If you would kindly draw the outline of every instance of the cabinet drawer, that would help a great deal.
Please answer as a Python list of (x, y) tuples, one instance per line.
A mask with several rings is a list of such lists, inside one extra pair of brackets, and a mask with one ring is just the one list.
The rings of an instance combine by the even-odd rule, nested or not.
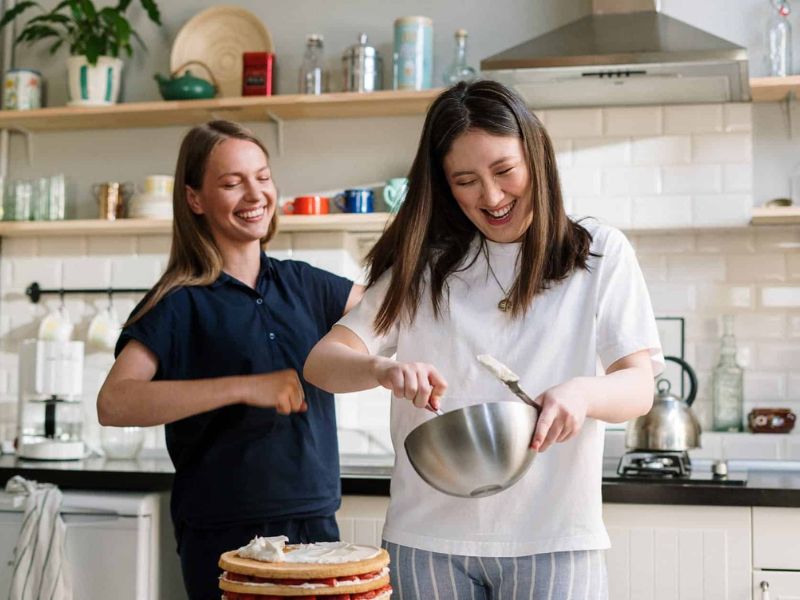
[(757, 569), (773, 569), (800, 570), (800, 508), (753, 507), (753, 566)]
[[(768, 598), (771, 600), (800, 600), (800, 572), (784, 572), (754, 571), (753, 576), (753, 600), (760, 600)], [(766, 582), (766, 586), (761, 585)]]

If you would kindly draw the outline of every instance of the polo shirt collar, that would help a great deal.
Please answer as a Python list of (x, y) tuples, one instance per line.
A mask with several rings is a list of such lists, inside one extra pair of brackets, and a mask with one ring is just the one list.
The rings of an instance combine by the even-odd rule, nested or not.
[[(274, 278), (276, 274), (275, 268), (271, 260), (263, 250), (260, 255), (260, 263), (259, 274), (257, 280), (257, 284), (267, 278)], [(216, 288), (226, 283), (242, 285), (244, 284), (224, 271), (222, 271), (216, 281), (210, 285), (211, 289)]]

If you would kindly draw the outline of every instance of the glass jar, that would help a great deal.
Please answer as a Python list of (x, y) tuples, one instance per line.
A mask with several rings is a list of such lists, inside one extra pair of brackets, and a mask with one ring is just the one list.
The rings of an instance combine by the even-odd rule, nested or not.
[(736, 363), (736, 342), (734, 334), (734, 317), (730, 315), (722, 315), (723, 333), (721, 338), (719, 362), (713, 371), (712, 392), (713, 420), (713, 430), (718, 431), (736, 432), (743, 430), (743, 368)]
[(327, 73), (324, 68), (323, 36), (318, 34), (309, 34), (307, 37), (306, 48), (299, 74), (299, 94), (319, 95), (327, 91)]

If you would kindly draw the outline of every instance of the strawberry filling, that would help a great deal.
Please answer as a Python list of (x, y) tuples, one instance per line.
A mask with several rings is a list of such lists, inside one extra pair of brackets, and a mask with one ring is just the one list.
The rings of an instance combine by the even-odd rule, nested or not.
[[(323, 595), (291, 596), (292, 600), (371, 600), (392, 590), (390, 584), (377, 589), (365, 592), (350, 594)], [(223, 600), (285, 600), (286, 596), (251, 594), (247, 594), (225, 591), (222, 596)]]
[(224, 576), (227, 580), (231, 581), (247, 583), (269, 583), (277, 585), (300, 585), (308, 583), (329, 586), (335, 586), (337, 582), (348, 583), (356, 583), (373, 579), (380, 576), (381, 571), (375, 571), (358, 575), (341, 576), (330, 578), (306, 579), (266, 578), (250, 575), (241, 574), (230, 572), (225, 572)]

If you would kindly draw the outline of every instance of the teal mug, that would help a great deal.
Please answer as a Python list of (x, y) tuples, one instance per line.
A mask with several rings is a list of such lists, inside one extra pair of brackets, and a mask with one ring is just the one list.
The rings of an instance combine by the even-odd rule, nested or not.
[(397, 211), (405, 198), (408, 187), (408, 178), (392, 178), (387, 181), (383, 189), (383, 198), (386, 205), (390, 212), (397, 212)]

